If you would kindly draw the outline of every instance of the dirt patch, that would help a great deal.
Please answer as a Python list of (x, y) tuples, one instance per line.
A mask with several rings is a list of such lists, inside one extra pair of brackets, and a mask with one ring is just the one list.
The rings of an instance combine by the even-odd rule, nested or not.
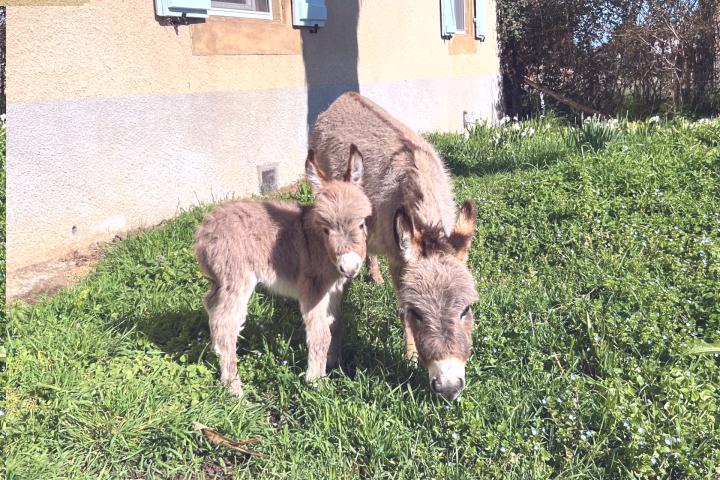
[(75, 251), (65, 257), (36, 264), (21, 268), (8, 273), (6, 288), (6, 305), (19, 300), (28, 303), (34, 303), (44, 296), (52, 294), (67, 286), (74, 285), (91, 272), (101, 255), (105, 244), (96, 243), (81, 251)]

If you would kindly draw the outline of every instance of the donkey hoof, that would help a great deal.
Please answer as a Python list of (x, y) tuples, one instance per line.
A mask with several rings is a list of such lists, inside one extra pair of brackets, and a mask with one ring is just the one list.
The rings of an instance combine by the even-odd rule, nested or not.
[(418, 361), (418, 356), (416, 350), (411, 350), (413, 351), (406, 351), (405, 355), (405, 359), (411, 363), (417, 365)]
[(384, 284), (384, 279), (380, 273), (375, 274), (371, 273), (369, 276), (371, 282), (380, 285)]
[(305, 381), (310, 384), (314, 384), (316, 381), (325, 376), (325, 372), (316, 372), (308, 370), (305, 375)]
[(239, 398), (243, 395), (243, 390), (242, 385), (239, 379), (236, 378), (228, 383), (227, 387), (231, 395), (232, 395)]

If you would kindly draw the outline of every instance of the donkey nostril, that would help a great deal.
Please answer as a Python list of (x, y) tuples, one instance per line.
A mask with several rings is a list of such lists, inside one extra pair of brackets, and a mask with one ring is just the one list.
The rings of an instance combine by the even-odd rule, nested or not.
[(437, 379), (438, 378), (433, 378), (431, 382), (431, 389), (434, 390), (432, 391), (437, 393), (439, 389), (439, 385)]
[(465, 382), (464, 378), (460, 378), (459, 381), (459, 390), (461, 391), (463, 390), (465, 386)]

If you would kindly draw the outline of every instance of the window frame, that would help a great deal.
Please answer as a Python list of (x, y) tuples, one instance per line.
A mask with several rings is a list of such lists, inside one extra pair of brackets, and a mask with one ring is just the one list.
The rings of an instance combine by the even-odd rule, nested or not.
[(208, 11), (208, 15), (211, 16), (249, 18), (267, 20), (273, 20), (273, 0), (268, 0), (268, 12), (262, 12), (254, 10), (236, 8), (216, 7), (212, 7), (212, 0), (211, 1), (211, 7)]

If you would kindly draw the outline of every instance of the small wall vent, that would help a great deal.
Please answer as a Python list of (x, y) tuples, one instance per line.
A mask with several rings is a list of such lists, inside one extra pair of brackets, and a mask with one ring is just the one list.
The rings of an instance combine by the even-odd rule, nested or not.
[(277, 165), (266, 165), (258, 167), (259, 174), (260, 190), (260, 194), (268, 194), (272, 192), (277, 189)]

